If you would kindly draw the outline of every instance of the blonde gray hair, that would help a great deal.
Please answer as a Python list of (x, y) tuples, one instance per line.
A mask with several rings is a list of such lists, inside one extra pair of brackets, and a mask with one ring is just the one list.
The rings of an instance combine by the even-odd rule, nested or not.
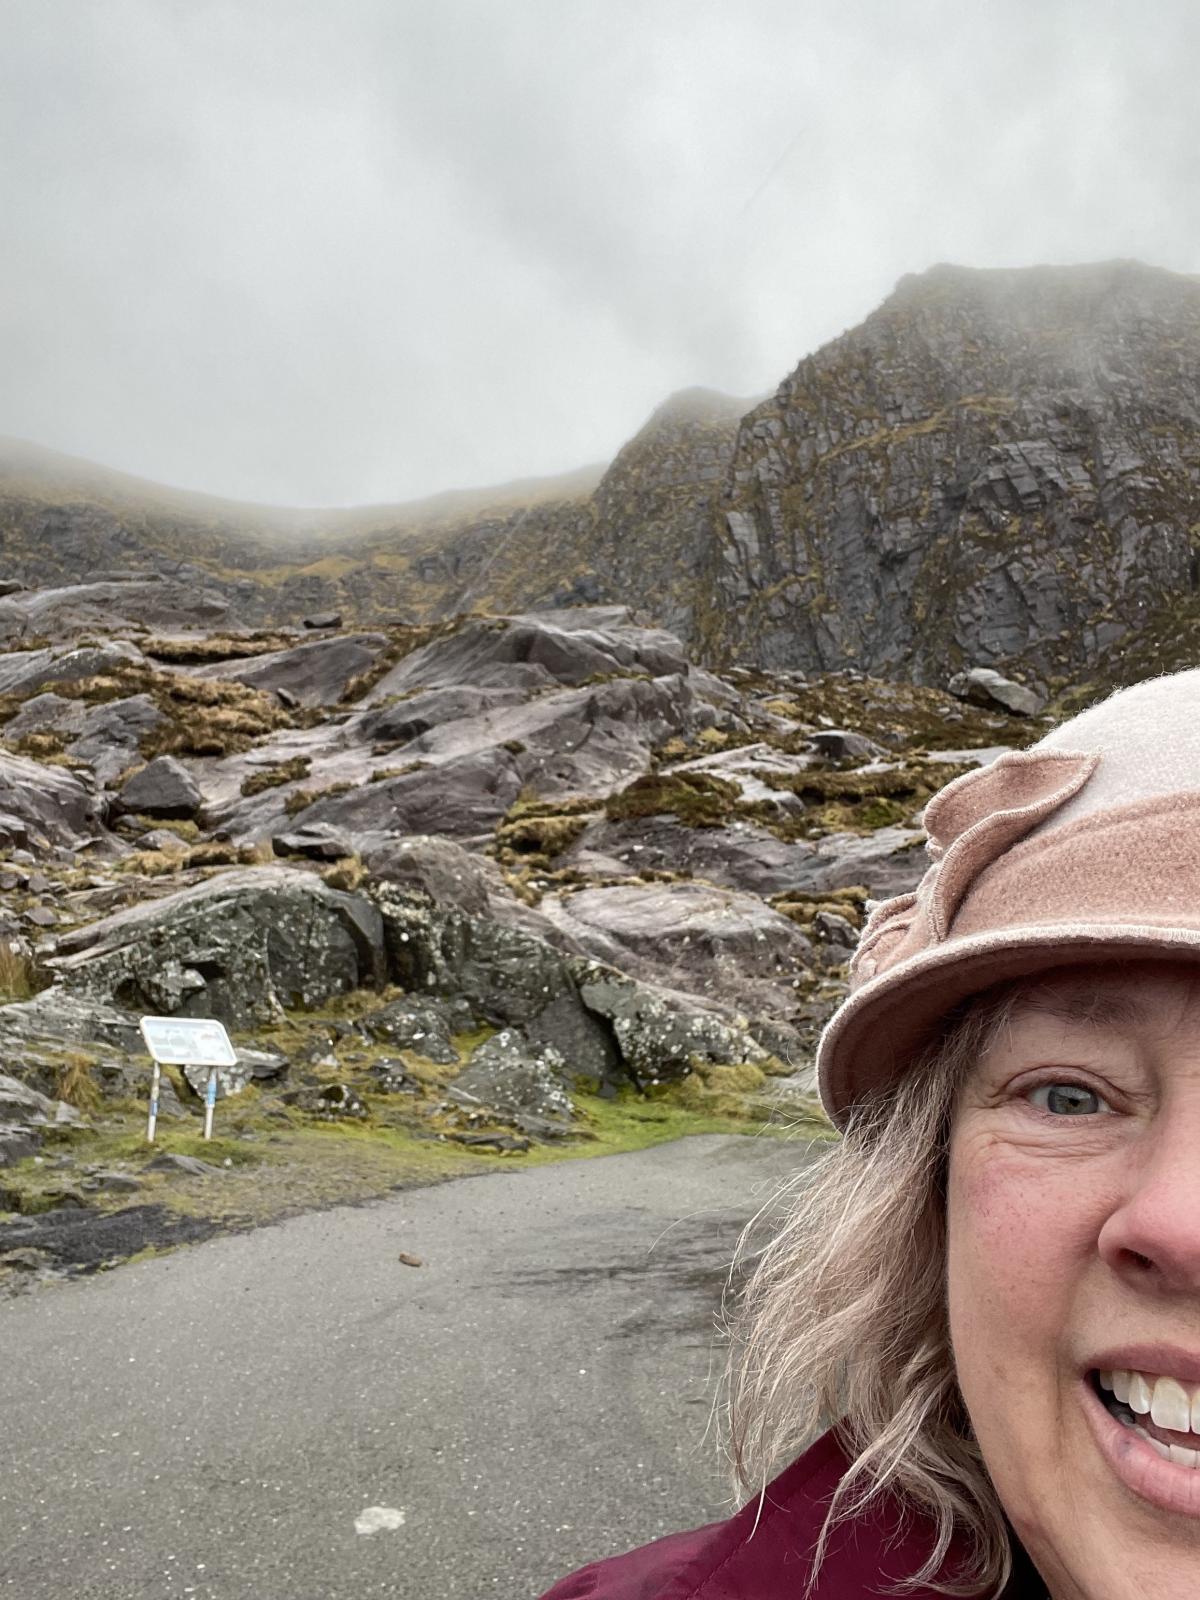
[[(753, 1252), (751, 1231), (743, 1241), (742, 1259), (755, 1261), (734, 1324), (727, 1394), (729, 1438), (739, 1484), (756, 1489), (824, 1429), (834, 1425), (851, 1464), (832, 1501), (814, 1556), (814, 1580), (832, 1528), (886, 1494), (929, 1516), (936, 1536), (925, 1563), (909, 1582), (932, 1584), (946, 1594), (998, 1593), (1009, 1579), (1011, 1556), (1006, 1522), (974, 1439), (957, 1386), (946, 1306), (945, 1181), (950, 1124), (957, 1088), (1011, 1013), (1017, 992), (1011, 986), (970, 1002), (891, 1092), (858, 1108), (844, 1136), (788, 1186), (786, 1219), (765, 1248)], [(937, 1579), (955, 1536), (963, 1540), (968, 1557), (951, 1581)]]

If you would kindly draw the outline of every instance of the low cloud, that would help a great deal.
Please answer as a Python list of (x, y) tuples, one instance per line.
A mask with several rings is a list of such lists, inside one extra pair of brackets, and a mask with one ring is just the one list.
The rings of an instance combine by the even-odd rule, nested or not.
[(943, 259), (987, 266), (1134, 256), (1186, 272), (1200, 270), (1192, 67), (1200, 40), (1200, 15), (1186, 3), (1092, 5), (1084, 24), (1073, 0), (974, 8), (932, 0), (865, 0), (836, 10), (783, 0), (443, 0), (104, 0), (6, 0), (0, 82), (0, 189), (8, 225), (0, 270), (0, 429), (155, 478), (247, 498), (309, 505), (384, 500), (564, 468), (609, 456), (670, 391), (697, 383), (745, 395), (771, 389), (801, 355), (863, 317), (901, 275)]

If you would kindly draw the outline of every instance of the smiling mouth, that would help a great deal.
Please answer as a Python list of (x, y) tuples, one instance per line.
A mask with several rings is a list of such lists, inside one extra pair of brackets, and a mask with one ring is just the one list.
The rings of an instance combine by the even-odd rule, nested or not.
[(1093, 1370), (1089, 1375), (1094, 1392), (1111, 1416), (1124, 1427), (1142, 1438), (1162, 1457), (1181, 1467), (1200, 1471), (1200, 1385), (1185, 1385), (1172, 1378), (1137, 1372)]

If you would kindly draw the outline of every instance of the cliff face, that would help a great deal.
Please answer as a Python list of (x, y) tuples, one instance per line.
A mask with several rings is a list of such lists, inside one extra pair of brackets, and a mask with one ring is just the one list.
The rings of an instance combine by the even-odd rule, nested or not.
[(714, 391), (695, 389), (678, 393), (663, 404), (613, 461), (593, 496), (595, 527), (589, 548), (605, 596), (652, 608), (656, 621), (687, 639), (694, 636), (696, 611), (715, 520), (719, 516), (746, 403)]
[(1000, 666), (1015, 660), (1044, 678), (1070, 677), (1196, 586), (1200, 506), (1200, 282), (1126, 262), (1091, 267), (982, 271), (942, 267), (906, 280), (864, 324), (802, 362), (773, 397), (742, 419), (721, 517), (712, 524), (703, 588), (712, 597), (696, 627), (702, 656), (723, 662), (752, 651), (759, 664), (807, 668), (848, 666), (938, 680), (965, 660)]

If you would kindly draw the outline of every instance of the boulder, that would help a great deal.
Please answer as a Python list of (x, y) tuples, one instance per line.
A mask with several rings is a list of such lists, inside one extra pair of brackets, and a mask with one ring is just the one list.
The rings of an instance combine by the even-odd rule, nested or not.
[(43, 765), (27, 758), (0, 752), (0, 841), (44, 855), (54, 846), (76, 848), (83, 839), (93, 837), (100, 826), (99, 805), (95, 792), (76, 775), (61, 767)]
[(173, 756), (162, 756), (153, 760), (130, 777), (120, 788), (119, 803), (121, 811), (168, 819), (187, 819), (195, 816), (202, 803), (201, 791), (185, 766)]
[(980, 706), (994, 708), (1024, 716), (1035, 716), (1044, 709), (1045, 700), (1033, 691), (990, 668), (974, 667), (952, 676), (947, 685), (949, 692), (959, 698)]
[(128, 1055), (143, 1055), (145, 1047), (136, 1021), (125, 1011), (66, 992), (60, 984), (39, 992), (29, 1000), (0, 1005), (0, 1047), (11, 1053), (27, 1053), (39, 1044), (52, 1052), (61, 1052), (64, 1048), (108, 1046)]
[(453, 907), (469, 914), (486, 914), (488, 908), (489, 884), (484, 862), (452, 840), (436, 836), (419, 834), (385, 839), (364, 850), (363, 860), (372, 881), (393, 884), (403, 889), (420, 894), (433, 904), (445, 908)]
[(0, 1167), (8, 1166), (35, 1155), (41, 1146), (41, 1135), (36, 1129), (28, 1125), (9, 1123), (0, 1123)]
[(117, 1194), (129, 1194), (139, 1191), (142, 1187), (142, 1182), (136, 1175), (116, 1169), (101, 1169), (90, 1174), (81, 1184), (81, 1188), (86, 1191), (98, 1191)]
[(418, 1094), (421, 1086), (411, 1077), (402, 1059), (384, 1058), (373, 1063), (367, 1070), (374, 1081), (374, 1087), (377, 1092), (389, 1094)]
[(526, 926), (509, 926), (488, 915), (471, 915), (450, 904), (443, 906), (389, 884), (381, 884), (374, 895), (383, 917), (390, 968), (394, 976), (410, 993), (461, 999), (479, 1019), (498, 1025), (519, 1025), (534, 1043), (553, 1044), (565, 1058), (569, 1070), (607, 1082), (624, 1076), (611, 1030), (583, 1006), (565, 953), (531, 931), (530, 924), (559, 938), (556, 930), (529, 907), (521, 908)]
[(54, 733), (61, 742), (66, 754), (89, 765), (100, 784), (106, 785), (139, 760), (140, 743), (166, 720), (149, 695), (141, 694), (94, 705), (49, 691), (34, 695), (5, 726), (5, 738), (12, 743), (34, 733)]
[(601, 818), (589, 822), (573, 845), (553, 859), (555, 868), (576, 867), (590, 877), (617, 876), (664, 870), (765, 897), (793, 886), (812, 848), (808, 841), (785, 842), (754, 822), (734, 821), (722, 827), (690, 828), (668, 814), (614, 821)]
[(882, 747), (860, 733), (842, 729), (822, 729), (811, 735), (808, 741), (822, 757), (833, 760), (847, 759), (867, 761), (881, 757), (887, 754)]
[(914, 890), (929, 864), (924, 848), (926, 834), (916, 828), (893, 826), (877, 829), (867, 834), (838, 833), (826, 835), (813, 843), (803, 855), (798, 856), (794, 879), (787, 887), (809, 892), (857, 886), (865, 887), (872, 898), (883, 899)]
[(821, 941), (847, 952), (854, 949), (858, 941), (858, 931), (849, 920), (837, 913), (821, 910), (816, 913), (813, 919), (814, 932)]
[(194, 670), (199, 678), (234, 680), (262, 690), (285, 693), (298, 704), (309, 707), (334, 705), (340, 700), (350, 680), (369, 670), (387, 645), (387, 636), (375, 633), (360, 633), (306, 641), (286, 650), (215, 663)]
[(527, 699), (525, 691), (515, 688), (481, 688), (474, 685), (458, 685), (405, 695), (395, 704), (385, 704), (359, 716), (352, 725), (357, 737), (387, 744), (403, 744), (435, 728), (451, 722), (522, 703)]
[[(362, 1033), (371, 1040), (410, 1050), (432, 1061), (447, 1064), (457, 1062), (460, 1058), (451, 1041), (452, 1024), (448, 1008), (436, 1001), (407, 999), (394, 1002), (368, 1014), (359, 1024)], [(468, 1018), (460, 1018), (460, 1023), (466, 1023)]]
[(0, 1121), (9, 1126), (34, 1127), (49, 1125), (82, 1126), (84, 1121), (79, 1112), (65, 1102), (43, 1095), (11, 1076), (0, 1074)]
[(229, 601), (210, 577), (194, 570), (194, 577), (166, 583), (155, 574), (119, 574), (57, 588), (32, 590), (0, 600), (0, 641), (19, 642), (21, 638), (36, 635), (65, 643), (91, 633), (147, 627), (159, 632), (172, 632), (223, 623), (229, 616)]
[(66, 754), (88, 763), (100, 784), (107, 785), (137, 761), (142, 742), (159, 728), (165, 719), (149, 695), (140, 694), (86, 708), (80, 721), (77, 734), (66, 747)]
[(327, 823), (313, 822), (273, 836), (271, 842), (274, 855), (282, 857), (299, 857), (320, 861), (334, 861), (348, 857), (354, 853), (353, 841), (345, 831)]
[(612, 1030), (628, 1075), (641, 1086), (682, 1078), (693, 1069), (695, 1058), (718, 1064), (765, 1064), (770, 1058), (745, 1027), (734, 1025), (682, 995), (662, 992), (598, 963), (583, 962), (574, 967), (583, 1004), (598, 1018), (602, 1018)]
[(260, 1081), (265, 1080), (277, 1080), (287, 1075), (289, 1064), (287, 1057), (275, 1051), (255, 1049), (240, 1045), (235, 1047), (238, 1069), (245, 1074), (248, 1080)]
[(322, 1120), (335, 1121), (349, 1119), (366, 1120), (369, 1116), (369, 1110), (358, 1094), (350, 1085), (339, 1083), (309, 1086), (289, 1092), (283, 1096), (285, 1102)]
[(591, 956), (643, 981), (694, 995), (752, 1015), (784, 1015), (792, 1005), (796, 985), (811, 965), (812, 945), (794, 922), (765, 905), (757, 896), (694, 882), (604, 885), (543, 896), (538, 910)]
[[(11, 652), (0, 659), (0, 693), (17, 697), (31, 696), (49, 684), (78, 682), (132, 668), (146, 668), (148, 664), (143, 652), (127, 640), (109, 640), (102, 643), (66, 649), (50, 648), (28, 652)], [(30, 602), (48, 595), (53, 591), (43, 591), (27, 597)]]
[(477, 1102), (506, 1114), (528, 1113), (536, 1117), (568, 1119), (574, 1115), (575, 1109), (563, 1077), (565, 1066), (564, 1058), (553, 1046), (533, 1044), (516, 1029), (508, 1028), (500, 1031), (476, 1049), (466, 1069), (455, 1079), (450, 1091), (453, 1098)]
[(136, 905), (63, 937), (50, 964), (67, 993), (141, 1012), (166, 1015), (214, 1016), (234, 1027), (246, 1028), (277, 1021), (286, 1007), (314, 1007), (340, 993), (381, 983), (384, 977), (384, 926), (378, 910), (364, 897), (336, 891), (308, 872), (279, 866), (234, 870), (159, 899)]
[(239, 1061), (235, 1066), (212, 1068), (191, 1064), (185, 1065), (180, 1069), (188, 1086), (196, 1096), (202, 1100), (206, 1097), (210, 1075), (216, 1074), (216, 1099), (223, 1099), (240, 1093), (252, 1079), (253, 1073), (245, 1062)]
[(222, 1175), (224, 1169), (199, 1158), (180, 1153), (164, 1151), (155, 1156), (147, 1165), (145, 1171), (175, 1173), (195, 1177)]
[(404, 657), (372, 690), (372, 703), (408, 689), (450, 687), (467, 684), (479, 687), (512, 687), (533, 690), (556, 684), (578, 685), (603, 675), (638, 672), (653, 677), (686, 672), (688, 666), (680, 640), (665, 631), (634, 626), (626, 609), (615, 607), (592, 610), (576, 608), (474, 620)]
[(356, 834), (439, 833), (454, 837), (476, 837), (487, 833), (516, 800), (523, 782), (512, 756), (505, 750), (490, 749), (371, 783), (358, 782), (343, 792), (322, 796), (298, 815), (297, 824), (324, 823)]
[(336, 612), (322, 612), (303, 618), (302, 625), (306, 630), (324, 630), (340, 628), (343, 622), (342, 614)]

